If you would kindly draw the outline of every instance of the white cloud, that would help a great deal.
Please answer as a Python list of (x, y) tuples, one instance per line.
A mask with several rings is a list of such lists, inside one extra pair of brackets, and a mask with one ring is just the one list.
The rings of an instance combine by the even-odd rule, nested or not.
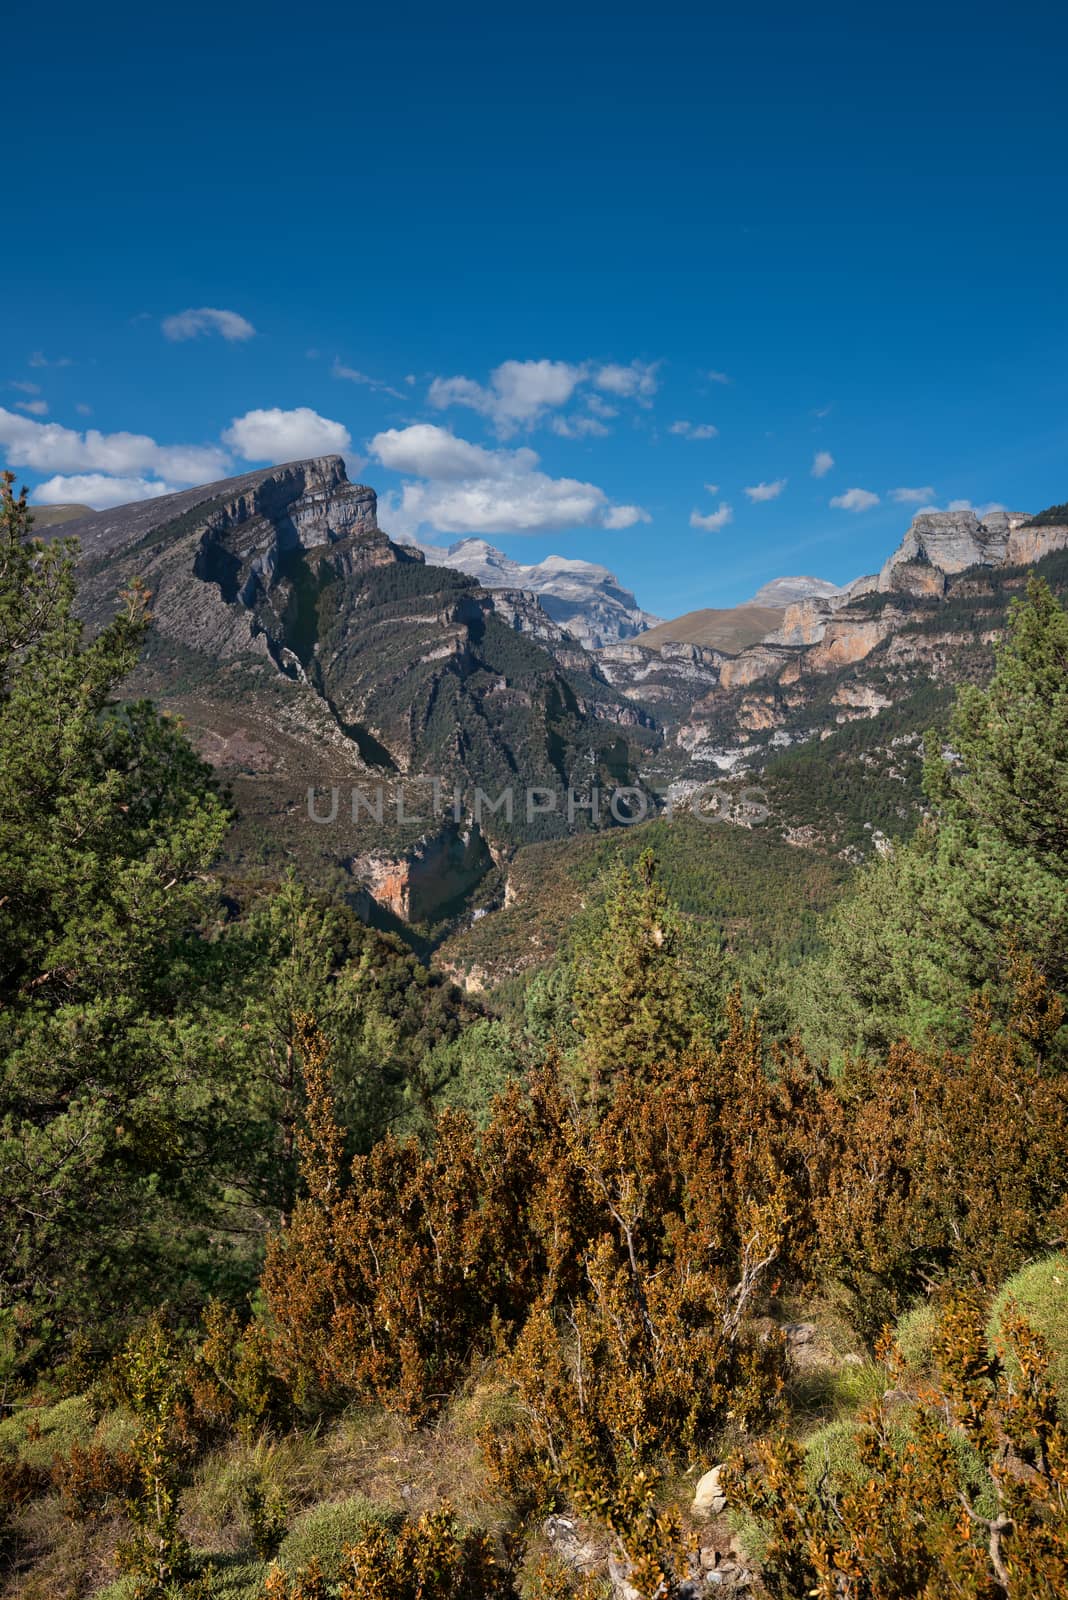
[(41, 392), (41, 388), (39, 384), (30, 381), (22, 380), (11, 380), (8, 386), (20, 392), (30, 396), (38, 396)]
[(718, 436), (719, 431), (716, 426), (708, 423), (696, 424), (686, 420), (681, 420), (670, 424), (669, 433), (680, 436), (697, 441), (708, 440)]
[(825, 476), (835, 466), (834, 457), (829, 451), (824, 450), (816, 453), (813, 460), (811, 471), (811, 475), (817, 479)]
[(770, 501), (780, 496), (787, 484), (787, 478), (781, 479), (745, 487), (744, 492), (754, 504)]
[(433, 378), (428, 391), (428, 402), (440, 411), (452, 406), (465, 406), (488, 418), (502, 439), (523, 428), (540, 424), (552, 413), (567, 405), (581, 385), (593, 385), (585, 397), (588, 409), (602, 421), (616, 415), (616, 410), (599, 398), (598, 390), (648, 406), (657, 389), (657, 363), (632, 362), (628, 365), (583, 363), (579, 364), (544, 359), (503, 362), (491, 372), (488, 386), (462, 375)]
[(197, 338), (205, 334), (218, 333), (226, 342), (244, 341), (253, 337), (257, 330), (246, 318), (231, 310), (209, 307), (188, 309), (164, 318), (161, 325), (165, 337), (172, 342), (181, 342)]
[(706, 483), (704, 486), (709, 495), (714, 496), (719, 492), (719, 484)]
[(16, 402), (16, 408), (34, 416), (45, 416), (49, 410), (48, 403), (42, 399)]
[(695, 509), (690, 513), (690, 526), (696, 529), (709, 532), (719, 532), (733, 520), (733, 510), (727, 502), (721, 502), (716, 512), (704, 515)]
[(454, 405), (466, 406), (488, 417), (503, 436), (513, 432), (520, 426), (532, 424), (549, 410), (565, 405), (584, 376), (584, 369), (565, 362), (547, 360), (508, 361), (501, 364), (491, 373), (489, 388), (463, 376), (433, 379), (428, 392), (429, 402), (439, 410)]
[(935, 489), (931, 485), (919, 487), (900, 487), (890, 490), (890, 499), (899, 504), (914, 504), (921, 505), (931, 502), (935, 496)]
[(276, 407), (253, 410), (234, 420), (222, 436), (223, 442), (245, 459), (276, 464), (303, 458), (346, 452), (351, 444), (351, 436), (343, 424), (323, 417), (307, 406), (286, 411)]
[(87, 404), (79, 402), (75, 406), (75, 410), (79, 415), (86, 416), (90, 416), (92, 413), (92, 408)]
[(574, 415), (576, 416), (556, 416), (551, 419), (549, 425), (552, 431), (562, 437), (576, 439), (586, 437), (607, 437), (611, 431), (603, 422), (592, 416)]
[(40, 351), (35, 351), (29, 358), (28, 365), (32, 368), (64, 368), (73, 365), (71, 358), (64, 357), (49, 359)]
[(47, 473), (102, 473), (119, 476), (133, 476), (149, 473), (176, 484), (187, 485), (203, 483), (224, 476), (231, 464), (228, 454), (217, 446), (160, 446), (152, 437), (123, 432), (106, 434), (92, 428), (83, 434), (56, 423), (41, 423), (0, 408), (0, 444), (10, 465)]
[(55, 476), (38, 486), (32, 493), (32, 503), (40, 505), (82, 504), (98, 510), (173, 493), (179, 486), (160, 481), (134, 477), (112, 477), (101, 474), (88, 474), (69, 476)]
[(831, 498), (830, 505), (834, 508), (845, 510), (854, 513), (860, 513), (873, 508), (880, 503), (878, 494), (861, 488), (851, 488), (842, 494)]
[(568, 401), (581, 377), (581, 370), (567, 363), (544, 360), (523, 362), (511, 360), (503, 363), (492, 373), (492, 382), (505, 416), (522, 421), (533, 417), (544, 409), (561, 406)]
[(612, 363), (606, 364), (597, 369), (593, 377), (594, 384), (599, 389), (623, 398), (636, 398), (642, 403), (650, 403), (658, 388), (657, 372), (660, 362), (647, 363), (636, 360), (626, 366)]
[(706, 375), (709, 380), (716, 383), (725, 385), (731, 382), (730, 376), (721, 371), (713, 370), (709, 370)]
[(376, 435), (370, 442), (371, 452), (388, 468), (404, 475), (451, 481), (503, 477), (534, 469), (540, 461), (535, 451), (526, 448), (513, 451), (487, 449), (456, 436), (448, 430), (433, 424), (420, 423), (401, 429), (389, 429)]
[(404, 483), (399, 499), (388, 500), (385, 513), (397, 532), (413, 533), (424, 526), (448, 534), (533, 533), (578, 526), (620, 529), (650, 518), (639, 506), (613, 504), (599, 486), (572, 479), (555, 479), (540, 470), (539, 455), (531, 449), (488, 450), (432, 424), (417, 424), (404, 429), (390, 429), (373, 437), (370, 450), (385, 466), (422, 481)]

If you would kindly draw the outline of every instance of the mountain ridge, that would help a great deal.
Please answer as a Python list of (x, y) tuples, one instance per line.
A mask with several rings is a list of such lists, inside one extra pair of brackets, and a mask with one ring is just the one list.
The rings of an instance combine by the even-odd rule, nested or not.
[[(243, 816), (236, 837), (240, 863), (304, 854), (312, 878), (342, 871), (406, 921), (434, 915), (484, 877), (518, 838), (549, 836), (570, 826), (565, 815), (528, 817), (523, 810), (523, 790), (542, 788), (559, 795), (595, 782), (610, 788), (638, 782), (635, 744), (652, 739), (652, 718), (612, 688), (587, 653), (524, 592), (484, 589), (468, 575), (427, 564), (419, 551), (392, 541), (378, 526), (375, 490), (349, 482), (340, 456), (293, 463), (98, 514), (68, 527), (81, 538), (80, 610), (96, 626), (114, 614), (119, 590), (138, 579), (151, 590), (152, 627), (129, 690), (183, 717), (197, 745), (233, 786)], [(346, 785), (379, 794), (377, 817), (363, 810), (318, 829), (302, 813), (306, 791)], [(404, 787), (434, 782), (461, 790), (462, 801), (433, 812), (404, 799)], [(477, 790), (491, 796), (510, 785), (520, 793), (513, 815), (478, 811)]]
[(485, 588), (525, 591), (535, 595), (548, 616), (565, 629), (588, 651), (636, 637), (661, 620), (640, 608), (633, 592), (625, 588), (607, 566), (552, 554), (539, 563), (527, 565), (513, 560), (484, 539), (467, 537), (443, 548), (408, 537), (401, 541), (420, 551), (429, 564), (451, 568), (475, 578)]

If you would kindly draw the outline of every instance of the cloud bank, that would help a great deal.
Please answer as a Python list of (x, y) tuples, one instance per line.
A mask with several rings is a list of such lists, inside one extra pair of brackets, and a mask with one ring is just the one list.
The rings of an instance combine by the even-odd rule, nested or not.
[(466, 440), (437, 425), (423, 423), (379, 433), (371, 440), (371, 452), (384, 466), (416, 481), (405, 482), (398, 498), (390, 497), (385, 506), (397, 532), (416, 533), (421, 527), (448, 534), (532, 534), (581, 526), (620, 530), (650, 518), (639, 506), (614, 504), (599, 486), (571, 478), (553, 478), (540, 470), (540, 458), (533, 449), (488, 449)]
[[(587, 408), (602, 420), (617, 414), (601, 397), (603, 393), (647, 407), (658, 389), (657, 363), (634, 361), (627, 365), (612, 363), (574, 363), (544, 359), (536, 360), (507, 360), (494, 369), (485, 385), (466, 376), (434, 377), (428, 391), (428, 402), (439, 411), (458, 405), (475, 411), (487, 419), (500, 437), (506, 438), (522, 429), (537, 426), (568, 405), (581, 385), (587, 389)], [(571, 438), (599, 431), (569, 418), (566, 430), (554, 423), (555, 431)]]
[(363, 462), (350, 453), (351, 437), (346, 427), (307, 408), (253, 410), (233, 420), (218, 445), (162, 445), (150, 436), (126, 432), (106, 433), (94, 428), (81, 432), (54, 422), (40, 422), (0, 406), (0, 447), (8, 466), (51, 475), (33, 491), (32, 498), (38, 505), (77, 501), (101, 508), (157, 496), (233, 475), (236, 455), (247, 462), (278, 463), (315, 455), (346, 452), (355, 471)]

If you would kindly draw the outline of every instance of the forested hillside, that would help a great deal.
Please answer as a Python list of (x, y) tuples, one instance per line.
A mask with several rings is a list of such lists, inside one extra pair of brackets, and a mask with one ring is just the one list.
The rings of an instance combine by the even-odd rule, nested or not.
[[(542, 895), (534, 950), (522, 903), (485, 917), (441, 960), (508, 980), (488, 1004), (336, 901), (288, 877), (221, 872), (234, 809), (174, 718), (127, 694), (150, 625), (145, 591), (132, 584), (119, 614), (92, 637), (77, 619), (74, 549), (38, 542), (5, 474), (0, 548), (0, 1594), (13, 1600), (506, 1600), (682, 1600), (720, 1592), (831, 1600), (1052, 1600), (1068, 1588), (1068, 615), (1041, 577), (1014, 598), (990, 684), (964, 684), (922, 750), (923, 822), (847, 879), (846, 863), (684, 818), (523, 850), (517, 863)], [(485, 671), (523, 671), (528, 641), (488, 628)], [(323, 682), (351, 641), (325, 607)], [(397, 575), (375, 579), (386, 609), (420, 588)]]

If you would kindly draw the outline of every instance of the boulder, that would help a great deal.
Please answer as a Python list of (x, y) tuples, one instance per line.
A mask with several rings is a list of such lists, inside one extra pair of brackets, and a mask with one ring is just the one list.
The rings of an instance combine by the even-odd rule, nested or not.
[(702, 1476), (696, 1486), (692, 1509), (694, 1515), (707, 1517), (720, 1514), (726, 1507), (727, 1499), (722, 1484), (721, 1477), (726, 1465), (721, 1463), (713, 1467)]

